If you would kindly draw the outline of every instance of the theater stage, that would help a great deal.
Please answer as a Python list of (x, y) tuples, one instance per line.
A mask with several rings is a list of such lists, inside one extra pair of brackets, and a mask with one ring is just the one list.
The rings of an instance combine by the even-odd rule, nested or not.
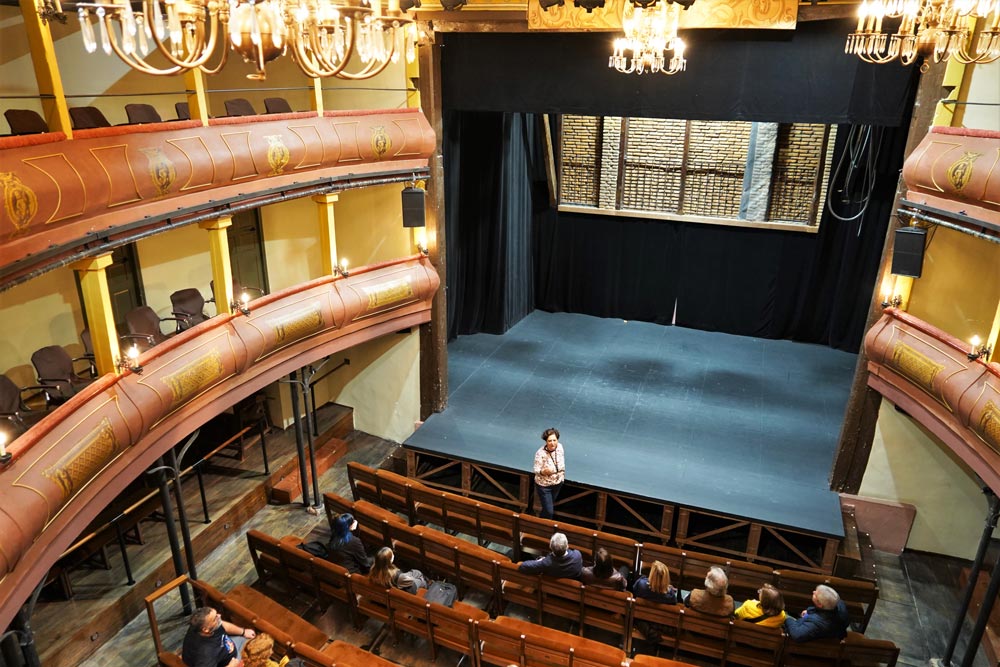
[(580, 483), (833, 536), (844, 536), (838, 496), (827, 485), (857, 356), (816, 345), (753, 338), (592, 316), (536, 311), (502, 336), (483, 334), (460, 337), (448, 346), (450, 400), (446, 411), (430, 417), (405, 444), (425, 450), (520, 470), (530, 470), (543, 428), (558, 427), (566, 453), (568, 479)]

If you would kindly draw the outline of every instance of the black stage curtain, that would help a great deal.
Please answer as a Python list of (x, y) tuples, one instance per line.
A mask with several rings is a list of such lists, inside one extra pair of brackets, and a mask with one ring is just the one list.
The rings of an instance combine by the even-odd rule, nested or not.
[(542, 159), (538, 118), (531, 114), (501, 113), (448, 113), (444, 123), (444, 161), (446, 180), (447, 303), (449, 340), (458, 335), (482, 332), (501, 334), (534, 310), (532, 219), (533, 190), (545, 186)]
[(683, 35), (688, 44), (688, 71), (675, 76), (620, 74), (607, 67), (614, 37), (613, 33), (498, 34), (446, 33), (442, 58), (443, 106), (450, 109), (689, 119), (871, 124), (896, 127), (909, 112), (915, 83), (913, 69), (896, 65), (870, 65), (844, 53), (845, 39), (855, 26), (853, 20), (803, 21), (793, 30), (692, 30)]
[[(878, 176), (868, 209), (859, 221), (838, 221), (824, 209), (819, 234), (741, 228), (548, 211), (536, 218), (537, 308), (666, 323), (709, 331), (819, 343), (854, 352), (859, 350), (901, 163), (906, 129), (885, 130), (877, 167)], [(848, 127), (840, 127), (834, 161), (846, 150)]]

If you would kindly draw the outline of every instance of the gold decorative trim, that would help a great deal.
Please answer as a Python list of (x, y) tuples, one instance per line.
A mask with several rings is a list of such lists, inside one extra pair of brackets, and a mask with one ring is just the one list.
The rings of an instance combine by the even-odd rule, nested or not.
[[(51, 216), (43, 224), (49, 224), (80, 216), (87, 210), (89, 198), (85, 182), (80, 173), (64, 153), (55, 153), (22, 160), (25, 165), (39, 171), (52, 181), (55, 191), (58, 195), (56, 205)], [(49, 172), (42, 168), (38, 163), (50, 159), (61, 159), (63, 163), (76, 177), (80, 193), (78, 210), (59, 215), (63, 202), (63, 183)], [(67, 200), (71, 202), (75, 199), (71, 197)]]
[[(797, 24), (798, 0), (701, 0), (680, 13), (679, 29), (717, 28), (744, 29), (771, 29), (794, 30)], [(526, 11), (529, 30), (596, 31), (620, 31), (622, 27), (621, 19), (624, 0), (608, 0), (603, 8), (597, 8), (589, 12), (569, 2), (543, 10), (537, 0), (529, 0)]]
[(147, 157), (147, 168), (150, 179), (157, 191), (159, 198), (167, 195), (177, 178), (176, 168), (173, 163), (159, 147), (139, 149)]
[(974, 170), (974, 163), (984, 154), (970, 151), (963, 151), (963, 156), (950, 165), (946, 173), (949, 183), (956, 192), (960, 193), (972, 178)]
[(373, 153), (377, 160), (382, 160), (385, 156), (392, 148), (393, 144), (390, 136), (382, 125), (370, 127), (371, 136), (370, 142)]
[[(927, 173), (930, 177), (931, 182), (934, 188), (939, 192), (944, 193), (945, 189), (937, 182), (936, 173), (938, 163), (954, 150), (961, 147), (963, 144), (956, 142), (932, 141), (930, 146), (940, 146), (949, 147), (942, 154), (937, 156), (933, 161), (930, 168)], [(931, 149), (928, 146), (928, 151)]]
[(998, 453), (1000, 453), (1000, 408), (990, 399), (984, 407), (978, 422), (978, 426), (984, 440), (990, 447)]
[(271, 170), (268, 175), (273, 176), (283, 173), (284, 168), (288, 163), (290, 159), (290, 151), (283, 141), (282, 135), (278, 134), (276, 135), (265, 135), (265, 138), (268, 142), (267, 159)]
[(929, 392), (934, 393), (933, 383), (936, 377), (945, 366), (918, 352), (910, 346), (897, 341), (892, 350), (891, 365), (899, 372)]
[(389, 304), (395, 303), (404, 299), (412, 298), (414, 294), (412, 283), (412, 276), (408, 276), (376, 285), (372, 287), (364, 287), (363, 289), (367, 296), (367, 308), (369, 311)]
[[(265, 342), (264, 351), (255, 359), (254, 364), (296, 343), (340, 327), (336, 321), (332, 290), (327, 292), (323, 295), (311, 295), (274, 311), (279, 317), (268, 317), (269, 313), (260, 313), (256, 321), (248, 320), (247, 324), (257, 331)], [(327, 326), (318, 328), (309, 332), (302, 332), (306, 325), (298, 320), (298, 316), (306, 320), (313, 311), (312, 305), (315, 304), (315, 310), (323, 318), (323, 307), (320, 300), (326, 296), (331, 315), (331, 323)], [(278, 326), (283, 326), (285, 319), (294, 320), (293, 329), (285, 331), (286, 342), (281, 345), (277, 345)], [(274, 334), (276, 343), (270, 348), (266, 343), (269, 339), (269, 334)], [(298, 308), (288, 315), (289, 309), (297, 306)], [(258, 320), (263, 326), (257, 325)]]
[(32, 189), (23, 183), (19, 177), (13, 172), (2, 172), (0, 176), (0, 187), (3, 191), (4, 205), (5, 210), (15, 229), (15, 236), (26, 229), (33, 217), (37, 214), (38, 204), (37, 197)]
[[(226, 145), (232, 160), (232, 175), (231, 180), (234, 182), (250, 178), (254, 178), (260, 176), (260, 170), (257, 165), (250, 141), (251, 133), (250, 129), (242, 132), (221, 133), (220, 137)], [(241, 162), (238, 158), (236, 147), (245, 151), (250, 164), (248, 166), (252, 169), (243, 175), (237, 175)], [(238, 141), (242, 138), (242, 142)]]
[[(331, 123), (340, 143), (340, 151), (335, 162), (337, 164), (362, 161), (358, 139), (358, 129), (360, 125), (360, 121), (352, 121), (348, 122), (333, 122)], [(345, 155), (348, 148), (352, 150), (353, 154), (349, 156)]]
[[(62, 435), (30, 462), (12, 483), (11, 487), (23, 488), (36, 493), (43, 501), (48, 509), (48, 516), (43, 530), (60, 515), (65, 507), (65, 502), (54, 512), (50, 502), (51, 498), (38, 488), (21, 482), (25, 475), (33, 471), (36, 465), (54, 449), (58, 448), (64, 440), (70, 437), (75, 437), (76, 429), (87, 420), (100, 411), (109, 403), (113, 403), (116, 411), (124, 424), (128, 427), (128, 422), (121, 410), (118, 395), (113, 395), (97, 405), (79, 420)], [(91, 482), (87, 482), (77, 490), (77, 494), (84, 489)], [(130, 438), (133, 442), (136, 438), (130, 431)]]
[(54, 464), (43, 471), (42, 475), (57, 485), (63, 493), (63, 505), (123, 450), (115, 435), (110, 419), (104, 417), (96, 426)]
[[(156, 369), (146, 368), (146, 372), (137, 383), (153, 392), (166, 407), (166, 413), (149, 426), (150, 433), (179, 409), (205, 392), (237, 374), (236, 369), (227, 375), (219, 375), (212, 384), (201, 386), (197, 394), (188, 396), (180, 403), (175, 403), (174, 387), (167, 383), (167, 377), (174, 376), (207, 357), (217, 356), (221, 365), (221, 353), (214, 346), (220, 338), (224, 338), (229, 347), (231, 359), (235, 359), (235, 351), (228, 331), (222, 330), (183, 356), (194, 360), (177, 370), (171, 372), (169, 368), (173, 360), (167, 362)], [(171, 392), (167, 397), (161, 389), (165, 385)], [(158, 372), (166, 367), (168, 371), (164, 376)]]
[[(304, 147), (302, 158), (294, 168), (295, 170), (307, 168), (317, 167), (323, 164), (326, 159), (326, 144), (315, 123), (308, 125), (302, 125), (288, 126), (288, 130), (294, 134), (300, 141)], [(320, 146), (320, 156), (318, 161), (305, 162), (310, 152), (310, 148)], [(306, 133), (302, 130), (310, 130), (310, 141), (306, 141)]]
[(161, 381), (169, 388), (171, 395), (170, 408), (175, 409), (181, 405), (186, 403), (209, 387), (214, 386), (225, 371), (221, 356), (218, 350), (213, 348), (201, 356), (183, 365), (177, 370), (162, 377)]
[[(174, 139), (168, 139), (167, 143), (177, 149), (188, 162), (189, 174), (187, 182), (178, 191), (183, 192), (199, 188), (210, 187), (216, 180), (218, 168), (211, 151), (205, 143), (203, 136), (193, 135)], [(207, 157), (207, 164), (211, 165), (209, 177), (206, 182), (193, 183), (198, 171), (195, 167), (196, 163), (191, 156), (191, 149), (184, 146), (188, 143), (197, 144)]]
[[(128, 144), (123, 143), (93, 148), (89, 149), (92, 157), (97, 161), (104, 173), (108, 184), (108, 197), (107, 208), (113, 208), (141, 201), (142, 199), (133, 169), (128, 157)], [(115, 197), (116, 182), (123, 179), (112, 179), (108, 165), (124, 163), (128, 167), (132, 188), (131, 199), (122, 198), (119, 202)], [(112, 159), (105, 162), (104, 155), (109, 155)], [(119, 190), (124, 189), (119, 185)]]

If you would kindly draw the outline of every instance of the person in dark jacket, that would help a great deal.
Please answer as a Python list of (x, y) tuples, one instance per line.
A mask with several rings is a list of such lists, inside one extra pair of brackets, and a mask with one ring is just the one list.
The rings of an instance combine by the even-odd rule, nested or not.
[(553, 577), (579, 579), (582, 572), (582, 555), (578, 550), (569, 549), (567, 536), (562, 533), (555, 533), (550, 539), (550, 549), (551, 553), (543, 557), (533, 560), (521, 562), (518, 566), (518, 571), (530, 574), (542, 574)]
[(328, 546), (328, 560), (343, 567), (353, 574), (368, 574), (372, 564), (373, 559), (367, 555), (364, 545), (360, 539), (351, 532), (357, 529), (357, 522), (351, 514), (345, 513), (336, 517), (332, 525), (332, 536)]
[(789, 617), (785, 622), (785, 629), (788, 635), (793, 641), (802, 642), (825, 638), (841, 639), (845, 637), (850, 623), (849, 615), (845, 604), (834, 589), (825, 585), (818, 585), (812, 595), (813, 606), (808, 607), (799, 618)]

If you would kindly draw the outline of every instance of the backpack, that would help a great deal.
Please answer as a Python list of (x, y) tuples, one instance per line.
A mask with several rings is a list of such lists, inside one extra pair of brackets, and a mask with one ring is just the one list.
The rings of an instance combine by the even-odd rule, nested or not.
[(457, 589), (455, 585), (447, 582), (439, 581), (434, 581), (429, 586), (425, 595), (425, 600), (429, 603), (440, 604), (451, 608), (457, 598)]
[(299, 549), (303, 550), (312, 555), (326, 559), (328, 558), (328, 551), (326, 546), (322, 542), (316, 541), (310, 541), (298, 545)]

